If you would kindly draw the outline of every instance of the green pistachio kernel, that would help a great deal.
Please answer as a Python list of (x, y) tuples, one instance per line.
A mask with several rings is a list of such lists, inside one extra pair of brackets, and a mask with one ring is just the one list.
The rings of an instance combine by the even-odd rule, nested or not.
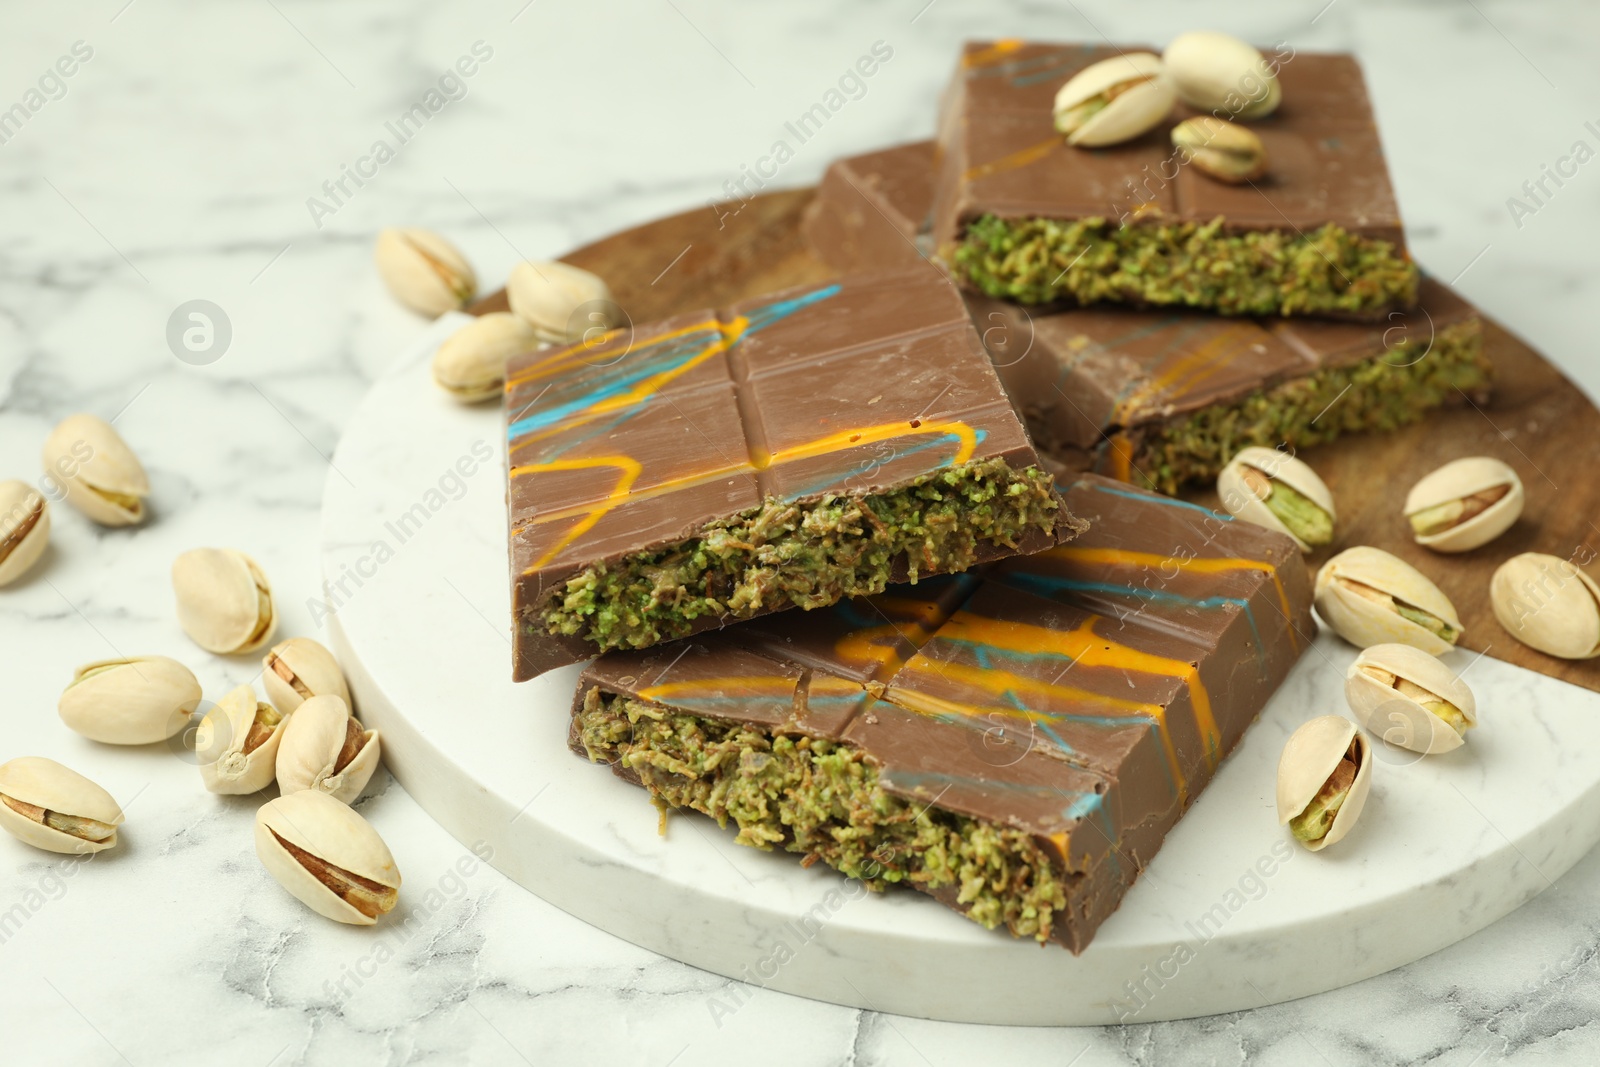
[(1353, 746), (1305, 809), (1290, 821), (1291, 832), (1297, 839), (1307, 843), (1321, 840), (1331, 829), (1338, 813), (1353, 787), (1358, 767), (1353, 758)]
[(1309, 545), (1318, 546), (1331, 543), (1333, 535), (1333, 519), (1327, 512), (1304, 495), (1280, 482), (1274, 481), (1271, 485), (1271, 492), (1264, 502), (1266, 506), (1296, 538)]
[(1400, 616), (1428, 630), (1447, 642), (1454, 644), (1459, 636), (1460, 630), (1454, 627), (1444, 620), (1419, 608), (1396, 601), (1395, 610)]

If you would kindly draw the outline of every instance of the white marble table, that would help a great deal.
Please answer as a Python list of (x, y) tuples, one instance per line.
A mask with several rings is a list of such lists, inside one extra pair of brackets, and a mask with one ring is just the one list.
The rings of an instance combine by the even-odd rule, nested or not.
[[(174, 554), (201, 543), (248, 549), (273, 575), (287, 632), (315, 634), (317, 503), (339, 428), (367, 383), (423, 326), (387, 300), (367, 264), (371, 234), (382, 225), (413, 222), (450, 232), (493, 280), (521, 256), (546, 256), (628, 224), (712, 200), (877, 40), (895, 56), (780, 172), (773, 184), (809, 183), (832, 156), (930, 132), (932, 103), (962, 36), (1007, 34), (1159, 41), (1186, 27), (1213, 26), (1305, 48), (1354, 48), (1364, 58), (1417, 256), (1600, 394), (1600, 363), (1583, 327), (1599, 296), (1600, 164), (1588, 163), (1534, 204), (1521, 188), (1582, 140), (1600, 149), (1600, 76), (1591, 59), (1600, 16), (1588, 3), (1475, 3), (963, 4), (956, 0), (774, 7), (688, 2), (401, 4), (355, 8), (282, 1), (229, 4), (110, 1), (13, 7), (0, 15), (0, 109), (38, 107), (0, 127), (0, 476), (36, 477), (38, 445), (55, 419), (80, 408), (113, 418), (152, 470), (156, 519), (144, 530), (104, 533), (61, 511), (53, 551), (36, 577), (0, 595), (0, 755), (19, 739), (98, 778), (129, 805), (125, 848), (76, 865), (0, 840), (0, 1010), (7, 1063), (970, 1063), (1002, 1049), (1013, 1063), (1589, 1062), (1600, 1054), (1592, 1007), (1600, 991), (1600, 858), (1592, 855), (1522, 910), (1448, 951), (1342, 991), (1235, 1016), (1103, 1030), (1004, 1030), (933, 1023), (827, 1006), (717, 978), (633, 947), (565, 916), (478, 863), (392, 783), (380, 782), (362, 808), (391, 843), (406, 875), (410, 924), (387, 933), (331, 927), (268, 883), (250, 851), (250, 805), (216, 801), (166, 748), (124, 753), (94, 746), (54, 724), (54, 700), (75, 664), (123, 652), (173, 653), (193, 665), (212, 696), (254, 674), (251, 662), (211, 658), (189, 646), (174, 622), (166, 571)], [(175, 359), (165, 336), (174, 309), (196, 298), (221, 306), (233, 328), (228, 350), (202, 366)], [(480, 40), (493, 53), (404, 145), (386, 128)], [(324, 191), (381, 138), (399, 146), (392, 159), (335, 199)], [(27, 92), (82, 40), (72, 76)]]

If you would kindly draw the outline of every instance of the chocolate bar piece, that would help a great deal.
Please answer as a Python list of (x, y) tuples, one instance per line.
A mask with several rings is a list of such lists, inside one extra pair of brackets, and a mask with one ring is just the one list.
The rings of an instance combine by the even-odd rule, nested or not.
[(1082, 950), (1282, 681), (1314, 635), (1307, 572), (1289, 538), (1201, 508), (1086, 474), (1066, 490), (1067, 507), (1092, 520), (1089, 530), (1070, 544), (809, 613), (781, 614), (649, 652), (611, 652), (589, 665), (578, 684), (571, 747), (648, 790), (657, 801), (736, 823), (740, 843), (801, 853), (879, 888), (898, 883), (919, 889), (986, 926)]
[(1484, 403), (1492, 382), (1492, 366), (1482, 350), (1481, 322), (1474, 308), (1440, 283), (1424, 278), (1420, 306), (1381, 325), (1299, 320), (1224, 319), (1192, 313), (1164, 314), (1108, 309), (1079, 309), (1053, 315), (1030, 315), (1024, 308), (981, 297), (969, 301), (997, 369), (1040, 447), (1064, 466), (1085, 466), (1169, 494), (1190, 483), (1210, 483), (1238, 450), (1251, 445), (1305, 449), (1353, 432), (1395, 430), (1465, 396)]
[(1197, 113), (1181, 105), (1156, 130), (1125, 144), (1093, 150), (1069, 146), (1053, 125), (1053, 95), (1074, 74), (1095, 62), (1144, 48), (999, 42), (966, 45), (941, 117), (934, 218), (936, 244), (956, 276), (988, 295), (1032, 304), (1052, 301), (1202, 308), (1230, 315), (1304, 315), (1374, 319), (1416, 302), (1418, 274), (1405, 249), (1401, 222), (1360, 68), (1352, 56), (1296, 53), (1286, 46), (1264, 53), (1282, 88), (1282, 103), (1269, 117), (1248, 124), (1266, 147), (1267, 176), (1243, 185), (1224, 184), (1185, 164), (1169, 140), (1174, 123)]
[(921, 141), (835, 161), (828, 168), (802, 220), (802, 236), (827, 264), (843, 274), (908, 268), (923, 263), (931, 243), (931, 212), (933, 200), (934, 148), (932, 141)]
[(506, 403), (517, 680), (613, 648), (638, 648), (783, 608), (811, 608), (1020, 552), (1039, 551), (1071, 536), (1082, 525), (1068, 515), (1004, 393), (953, 285), (926, 267), (798, 289), (517, 358), (508, 369)]
[[(1477, 310), (1439, 282), (1423, 279), (1418, 309), (1392, 313), (1382, 325), (1291, 319), (1221, 319), (1198, 312), (1143, 311), (1121, 308), (1071, 308), (1051, 312), (968, 293), (969, 311), (1008, 392), (1026, 419), (1032, 438), (1061, 471), (1096, 470), (1171, 494), (1187, 483), (1210, 482), (1234, 453), (1245, 446), (1308, 448), (1351, 432), (1394, 430), (1465, 394), (1482, 404), (1492, 384), (1492, 367), (1483, 352)], [(929, 193), (899, 176), (934, 161), (933, 143), (921, 142), (836, 162), (819, 188), (812, 215), (857, 223), (807, 230), (814, 252), (832, 267), (898, 254), (907, 244), (881, 220), (927, 217)]]

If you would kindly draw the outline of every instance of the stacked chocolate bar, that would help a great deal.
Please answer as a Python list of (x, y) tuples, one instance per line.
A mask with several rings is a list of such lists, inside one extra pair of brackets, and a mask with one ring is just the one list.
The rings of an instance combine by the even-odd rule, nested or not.
[(808, 241), (843, 278), (518, 359), (506, 382), (518, 678), (593, 655), (575, 694), (570, 745), (668, 806), (710, 814), (750, 846), (787, 849), (873, 885), (915, 887), (982, 924), (1082, 951), (1314, 637), (1306, 570), (1291, 539), (1162, 494), (1211, 477), (1244, 445), (1308, 447), (1349, 432), (1391, 429), (1489, 383), (1473, 309), (1411, 265), (1358, 66), (1347, 56), (1295, 55), (1279, 63), (1282, 107), (1255, 125), (1272, 165), (1254, 185), (1222, 185), (1174, 160), (1166, 127), (1114, 148), (1072, 148), (1053, 127), (1050, 104), (1061, 84), (1113, 49), (1000, 42), (967, 45), (939, 123), (940, 139), (842, 160), (831, 167), (804, 222)]
[(1405, 254), (1403, 231), (1358, 63), (1348, 55), (1290, 54), (1277, 63), (1283, 102), (1269, 117), (1249, 124), (1267, 148), (1268, 174), (1249, 184), (1225, 185), (1182, 163), (1167, 139), (1172, 122), (1194, 113), (1179, 105), (1168, 124), (1125, 145), (1092, 150), (1070, 147), (1051, 125), (1050, 99), (1072, 75), (1116, 49), (998, 42), (967, 45), (941, 120), (940, 142), (919, 142), (840, 161), (830, 167), (804, 225), (817, 255), (841, 271), (902, 267), (934, 253), (964, 286), (975, 323), (1032, 435), (1058, 471), (1094, 470), (1166, 493), (1212, 480), (1232, 455), (1246, 446), (1308, 448), (1352, 432), (1391, 430), (1418, 420), (1444, 403), (1485, 400), (1491, 382), (1477, 312), (1443, 284), (1419, 276)]
[(506, 393), (517, 680), (612, 649), (641, 648), (789, 607), (814, 608), (932, 575), (959, 572), (1000, 556), (1044, 549), (1081, 530), (1043, 470), (954, 288), (925, 266), (789, 291), (722, 309), (693, 310), (668, 321), (525, 357), (508, 369)]
[(1295, 545), (1279, 534), (1089, 474), (1066, 489), (1067, 506), (1091, 524), (1069, 544), (817, 611), (784, 613), (651, 651), (602, 655), (582, 675), (574, 709), (571, 746), (666, 803), (736, 823), (740, 843), (789, 849), (879, 887), (896, 883), (919, 889), (987, 926), (1082, 951), (1314, 636), (1308, 578)]

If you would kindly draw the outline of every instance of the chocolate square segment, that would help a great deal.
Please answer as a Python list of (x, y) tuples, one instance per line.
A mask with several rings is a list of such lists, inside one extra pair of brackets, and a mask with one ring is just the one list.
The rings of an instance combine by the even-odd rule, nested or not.
[(1004, 393), (955, 287), (926, 266), (789, 291), (519, 358), (509, 366), (506, 396), (511, 546), (518, 680), (611, 648), (637, 648), (790, 607), (817, 608), (912, 577), (964, 570), (977, 563), (1055, 545), (1076, 531)]
[[(512, 477), (527, 487), (531, 497), (546, 502), (533, 517), (536, 523), (547, 521), (554, 515), (577, 510), (590, 515), (594, 503), (613, 499), (634, 501), (668, 494), (689, 486), (721, 482), (750, 472), (749, 457), (739, 420), (727, 418), (737, 402), (733, 383), (725, 381), (689, 392), (659, 393), (657, 402), (641, 406), (622, 420), (605, 411), (594, 417), (571, 417), (542, 433), (530, 435), (509, 451)], [(649, 454), (651, 463), (635, 465), (627, 460), (634, 453)], [(753, 498), (740, 506), (753, 506)]]
[(903, 339), (908, 343), (924, 337), (965, 336), (966, 314), (959, 292), (926, 270), (904, 270), (852, 277), (834, 294), (827, 287), (817, 291), (829, 294), (789, 311), (785, 301), (734, 308), (735, 327), (742, 327), (738, 343), (729, 350), (736, 376), (748, 379), (825, 360), (835, 362), (834, 371), (843, 371), (845, 380), (863, 380), (868, 369), (853, 370), (836, 359), (851, 353), (880, 348)]
[(963, 321), (940, 332), (764, 372), (744, 384), (760, 416), (762, 440), (770, 464), (762, 473), (771, 496), (781, 500), (797, 499), (831, 487), (845, 491), (870, 491), (871, 486), (897, 483), (935, 469), (968, 463), (974, 455), (1013, 455), (1024, 465), (1031, 463), (1032, 448), (1013, 410), (994, 384), (994, 371), (963, 313)]
[(620, 411), (639, 396), (690, 391), (729, 382), (729, 368), (721, 346), (721, 327), (714, 311), (702, 310), (670, 319), (637, 332), (617, 331), (593, 342), (520, 356), (511, 372), (517, 403), (506, 407), (508, 423), (525, 448), (535, 447), (544, 433), (566, 422), (593, 423), (600, 414)]
[[(870, 879), (848, 848), (861, 842), (900, 879), (982, 922), (1082, 950), (1282, 681), (1314, 635), (1308, 577), (1295, 544), (1282, 535), (1094, 475), (1082, 476), (1064, 490), (1069, 508), (1093, 521), (1073, 542), (810, 613), (785, 613), (646, 653), (606, 654), (589, 666), (579, 684), (572, 736), (574, 751), (605, 763), (668, 803), (731, 818), (752, 835), (761, 812), (786, 829), (776, 842)], [(693, 699), (681, 699), (642, 663), (697, 672)], [(964, 898), (955, 871), (986, 862), (991, 889)], [(779, 765), (786, 783), (756, 805), (742, 790)], [(753, 678), (775, 678), (793, 713), (761, 694), (746, 699)], [(909, 845), (902, 826), (913, 815), (924, 829)]]
[[(1234, 452), (1249, 445), (1304, 449), (1352, 432), (1391, 430), (1418, 420), (1441, 405), (1488, 398), (1492, 369), (1481, 348), (1481, 324), (1476, 310), (1445, 286), (1424, 277), (1418, 307), (1374, 323), (1296, 318), (1223, 318), (1191, 311), (1096, 307), (1044, 310), (968, 293), (969, 313), (1014, 404), (1026, 421), (1033, 440), (1062, 472), (1092, 469), (1171, 494), (1188, 483), (1209, 483)], [(848, 168), (856, 185), (846, 190), (825, 178), (811, 213), (834, 220), (926, 217), (932, 200), (905, 181), (877, 181), (878, 174), (934, 165), (933, 146), (924, 142), (841, 161), (830, 170)], [(895, 253), (906, 244), (899, 236), (866, 225), (808, 229), (814, 252), (833, 267)], [(1360, 88), (1359, 70), (1352, 65), (1331, 71), (1326, 87), (1330, 99)], [(1246, 186), (1242, 192), (1187, 173), (1206, 196), (1244, 196), (1246, 206), (1268, 204)], [(852, 215), (853, 201), (872, 199), (868, 210)]]
[(814, 201), (807, 207), (800, 228), (812, 248), (828, 247), (832, 253), (823, 257), (834, 269), (847, 274), (876, 270), (891, 271), (920, 265), (925, 259), (919, 236), (931, 231), (934, 156), (932, 141), (924, 141), (836, 161), (828, 167)]
[[(1150, 48), (1059, 46), (1000, 41), (966, 45), (939, 123), (939, 159), (933, 206), (934, 244), (955, 275), (977, 292), (1030, 304), (1056, 301), (1198, 308), (1233, 315), (1313, 315), (1375, 320), (1416, 303), (1417, 272), (1405, 249), (1400, 217), (1359, 67), (1352, 56), (1297, 53), (1286, 45), (1262, 51), (1277, 71), (1283, 102), (1271, 115), (1248, 124), (1266, 147), (1267, 174), (1242, 185), (1226, 185), (1179, 157), (1169, 137), (1175, 123), (1199, 113), (1181, 104), (1153, 131), (1118, 145), (1090, 149), (1071, 146), (1053, 125), (1053, 97), (1076, 73), (1097, 62)], [(1249, 104), (1241, 95), (1234, 106), (1211, 113), (1227, 120)]]

